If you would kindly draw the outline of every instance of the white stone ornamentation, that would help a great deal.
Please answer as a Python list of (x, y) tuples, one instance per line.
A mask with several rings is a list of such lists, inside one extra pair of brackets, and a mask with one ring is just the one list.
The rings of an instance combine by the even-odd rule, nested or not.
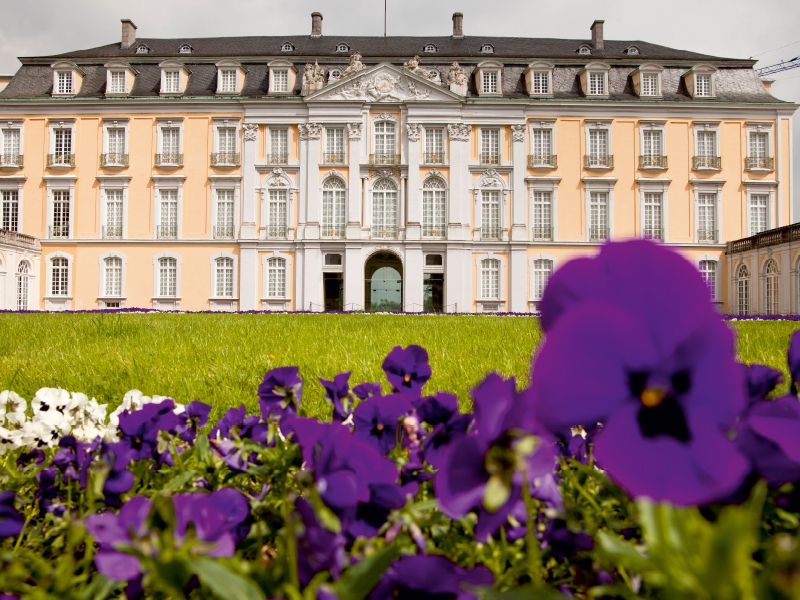
[(287, 177), (281, 168), (274, 168), (271, 175), (267, 182), (267, 186), (272, 187), (284, 187), (288, 186)]
[(306, 64), (303, 76), (302, 93), (304, 95), (308, 95), (321, 90), (324, 84), (324, 69), (318, 65), (316, 60), (314, 64)]
[(482, 174), (478, 183), (478, 187), (504, 187), (502, 178), (498, 172), (494, 169), (489, 169)]
[(430, 90), (419, 90), (411, 79), (394, 74), (388, 71), (382, 71), (369, 77), (365, 76), (348, 85), (344, 85), (331, 94), (330, 99), (335, 100), (342, 100), (376, 102), (401, 102), (409, 100), (427, 100), (430, 96)]
[(362, 54), (356, 52), (350, 56), (349, 63), (348, 67), (341, 73), (340, 79), (343, 79), (367, 68), (361, 62)]
[(526, 128), (524, 124), (516, 124), (511, 126), (512, 134), (512, 138), (514, 142), (524, 142), (525, 138), (525, 130)]
[(248, 123), (243, 125), (243, 138), (245, 142), (250, 141), (256, 141), (258, 132), (258, 124)]
[(377, 120), (391, 120), (393, 121), (397, 119), (397, 115), (392, 113), (379, 113), (377, 116)]
[(363, 127), (363, 122), (354, 122), (352, 123), (347, 123), (348, 135), (350, 139), (361, 139), (362, 135)]
[(397, 178), (398, 176), (396, 172), (390, 169), (382, 169), (378, 170), (369, 170), (369, 176), (371, 179), (376, 177), (381, 178)]
[(318, 140), (320, 139), (322, 127), (321, 124), (315, 123), (309, 123), (305, 124), (299, 124), (300, 141), (314, 140)]
[(464, 70), (459, 64), (458, 62), (454, 62), (451, 66), (446, 80), (451, 92), (464, 96), (467, 96), (467, 87), (468, 79)]
[(461, 123), (457, 123), (453, 124), (448, 124), (448, 132), (449, 136), (452, 141), (469, 141), (471, 130), (471, 126), (467, 124)]
[(422, 130), (421, 124), (417, 123), (410, 123), (406, 125), (407, 133), (409, 141), (415, 142), (419, 141)]
[(413, 73), (417, 76), (430, 81), (440, 84), (441, 80), (439, 73), (435, 70), (429, 70), (419, 66), (420, 58), (419, 55), (415, 56), (407, 62), (403, 64), (403, 68)]

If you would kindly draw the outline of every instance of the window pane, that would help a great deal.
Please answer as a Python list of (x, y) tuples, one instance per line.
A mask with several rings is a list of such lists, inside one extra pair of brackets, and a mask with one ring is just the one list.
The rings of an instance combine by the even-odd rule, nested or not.
[(662, 156), (662, 131), (643, 131), (643, 145), (642, 154), (645, 156)]
[(270, 129), (271, 154), (276, 155), (286, 156), (288, 152), (288, 129)]
[(216, 271), (215, 275), (216, 285), (216, 295), (219, 297), (233, 297), (233, 259), (227, 258), (220, 258), (216, 260)]
[(122, 296), (121, 287), (122, 262), (121, 258), (115, 257), (105, 259), (105, 296)]
[(72, 129), (54, 129), (55, 139), (54, 149), (56, 155), (68, 154), (72, 153)]
[(768, 195), (752, 195), (750, 201), (750, 235), (754, 235), (767, 230), (768, 208)]
[(440, 155), (443, 154), (443, 129), (426, 129), (425, 134), (425, 153)]
[(221, 84), (220, 88), (222, 92), (236, 92), (236, 70), (230, 70), (226, 69), (220, 71), (221, 79)]
[(589, 95), (605, 95), (605, 73), (589, 73)]
[(481, 297), (487, 299), (499, 299), (499, 275), (500, 261), (497, 259), (484, 259), (481, 263)]
[(749, 150), (751, 158), (767, 158), (768, 156), (767, 146), (768, 134), (763, 133), (754, 132), (750, 134), (750, 145)]
[(173, 258), (161, 258), (159, 261), (159, 296), (177, 296), (177, 261)]
[(532, 132), (531, 146), (532, 152), (535, 156), (541, 156), (548, 157), (552, 152), (551, 140), (552, 132), (550, 129), (534, 129)]
[(641, 96), (658, 96), (658, 74), (643, 74), (641, 80)]
[(716, 133), (712, 131), (708, 132), (704, 131), (697, 132), (698, 156), (703, 157), (712, 157), (716, 156)]
[(52, 260), (51, 283), (51, 294), (55, 296), (64, 296), (68, 295), (68, 263), (66, 258), (55, 258)]
[(498, 72), (494, 71), (488, 72), (483, 72), (483, 93), (498, 93)]
[(711, 75), (696, 75), (696, 80), (695, 78), (696, 86), (695, 95), (699, 97), (706, 97), (711, 95)]
[(286, 275), (285, 260), (280, 258), (270, 258), (268, 261), (268, 297), (286, 297)]
[(711, 299), (716, 299), (716, 261), (705, 260), (700, 262), (700, 272), (708, 287)]
[(332, 154), (343, 156), (344, 148), (344, 128), (328, 128), (326, 131), (326, 152)]
[(16, 190), (4, 190), (2, 193), (2, 212), (0, 224), (0, 229), (18, 232), (19, 230), (19, 192)]
[(236, 153), (236, 128), (218, 128), (218, 153)]
[(543, 294), (544, 289), (553, 270), (553, 261), (546, 259), (538, 259), (534, 261), (534, 270), (533, 274), (534, 278), (534, 299), (541, 299)]
[(123, 154), (126, 152), (125, 145), (125, 129), (121, 128), (110, 128), (108, 131), (108, 154)]
[(3, 155), (7, 157), (17, 157), (20, 153), (20, 130), (16, 129), (3, 129)]
[(549, 93), (549, 72), (534, 72), (533, 75), (532, 86), (534, 94), (545, 94)]

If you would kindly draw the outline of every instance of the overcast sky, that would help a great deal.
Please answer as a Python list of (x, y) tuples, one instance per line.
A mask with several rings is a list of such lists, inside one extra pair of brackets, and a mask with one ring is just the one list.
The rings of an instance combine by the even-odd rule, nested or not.
[[(800, 3), (796, 0), (618, 0), (602, 2), (595, 0), (388, 0), (388, 34), (393, 35), (449, 35), (452, 31), (452, 12), (463, 11), (465, 35), (545, 37), (589, 39), (593, 19), (605, 19), (605, 39), (630, 40), (640, 39), (676, 48), (726, 57), (757, 58), (761, 67), (800, 56)], [(0, 73), (15, 73), (19, 66), (18, 56), (50, 55), (120, 41), (120, 18), (130, 18), (137, 24), (139, 37), (207, 37), (241, 35), (293, 35), (310, 33), (310, 12), (323, 12), (323, 34), (376, 35), (383, 34), (384, 0), (135, 0), (0, 0)], [(800, 104), (800, 67), (774, 76), (773, 95)], [(800, 112), (794, 117), (795, 221), (800, 220)]]

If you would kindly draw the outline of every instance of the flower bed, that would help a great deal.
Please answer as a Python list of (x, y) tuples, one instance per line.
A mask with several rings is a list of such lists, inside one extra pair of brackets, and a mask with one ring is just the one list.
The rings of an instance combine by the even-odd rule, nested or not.
[(303, 417), (303, 382), (296, 367), (278, 367), (267, 372), (258, 390), (258, 412), (233, 407), (212, 426), (210, 405), (130, 392), (114, 412), (81, 394), (45, 387), (29, 403), (10, 391), (0, 395), (0, 598), (71, 597), (309, 599), (625, 597), (694, 598), (795, 597), (798, 593), (800, 498), (794, 487), (800, 476), (800, 336), (793, 336), (788, 358), (793, 388), (788, 396), (766, 399), (779, 383), (781, 373), (760, 365), (744, 366), (734, 361), (733, 334), (708, 301), (706, 285), (691, 265), (669, 250), (645, 241), (605, 245), (597, 258), (571, 261), (551, 277), (541, 305), (545, 340), (533, 359), (532, 385), (519, 391), (515, 381), (490, 372), (471, 393), (474, 412), (462, 415), (455, 395), (426, 389), (431, 376), (427, 352), (419, 346), (395, 347), (381, 364), (388, 384), (350, 382), (350, 372), (322, 380), (333, 422)]

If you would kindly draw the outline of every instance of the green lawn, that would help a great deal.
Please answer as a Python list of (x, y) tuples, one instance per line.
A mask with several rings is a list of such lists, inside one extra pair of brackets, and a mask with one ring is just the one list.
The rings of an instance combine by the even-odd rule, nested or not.
[[(491, 369), (508, 376), (515, 375), (521, 385), (527, 383), (530, 357), (541, 336), (538, 319), (525, 317), (352, 315), (105, 314), (40, 314), (0, 314), (0, 390), (12, 389), (29, 400), (41, 386), (59, 387), (84, 393), (114, 408), (128, 389), (138, 388), (146, 394), (170, 395), (182, 403), (197, 399), (213, 404), (216, 418), (226, 409), (244, 402), (251, 411), (256, 408), (256, 391), (265, 371), (275, 366), (298, 365), (305, 384), (303, 398), (306, 415), (328, 416), (318, 377), (331, 378), (342, 370), (353, 370), (351, 382), (384, 381), (381, 365), (384, 356), (394, 345), (422, 344), (429, 352), (434, 376), (427, 389), (457, 392), (464, 408), (469, 407), (468, 392)], [(789, 337), (800, 322), (737, 322), (740, 358), (746, 362), (761, 362), (786, 370), (785, 355)]]

